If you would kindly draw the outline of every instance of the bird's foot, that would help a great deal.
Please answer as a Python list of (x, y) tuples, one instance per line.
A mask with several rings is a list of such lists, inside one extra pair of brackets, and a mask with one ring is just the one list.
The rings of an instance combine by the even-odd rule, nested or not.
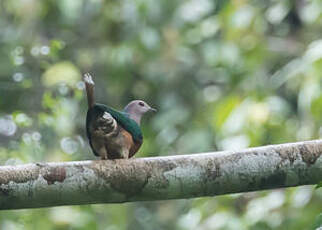
[(107, 160), (108, 159), (107, 156), (101, 156), (101, 160)]

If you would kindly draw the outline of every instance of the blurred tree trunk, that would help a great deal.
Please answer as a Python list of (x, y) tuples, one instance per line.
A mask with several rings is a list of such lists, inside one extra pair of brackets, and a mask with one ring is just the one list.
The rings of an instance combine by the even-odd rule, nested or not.
[(311, 141), (253, 148), (234, 152), (230, 151), (165, 157), (143, 158), (124, 160), (89, 161), (52, 163), (41, 163), (12, 166), (0, 166), (0, 209), (10, 209), (33, 208), (66, 205), (74, 205), (100, 203), (115, 203), (133, 201), (156, 200), (190, 198), (259, 190), (315, 184), (322, 180), (322, 140)]

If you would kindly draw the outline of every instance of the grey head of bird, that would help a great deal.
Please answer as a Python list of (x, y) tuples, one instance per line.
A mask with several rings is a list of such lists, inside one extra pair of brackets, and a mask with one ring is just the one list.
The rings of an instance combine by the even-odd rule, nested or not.
[(124, 112), (128, 113), (131, 119), (132, 119), (138, 123), (136, 124), (140, 124), (141, 119), (143, 115), (144, 114), (151, 111), (156, 113), (156, 109), (155, 109), (150, 106), (145, 102), (141, 100), (133, 100), (124, 108)]

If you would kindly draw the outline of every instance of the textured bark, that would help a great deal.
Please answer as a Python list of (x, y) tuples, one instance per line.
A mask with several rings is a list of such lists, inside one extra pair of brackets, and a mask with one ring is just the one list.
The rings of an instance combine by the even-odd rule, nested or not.
[(143, 158), (132, 159), (87, 161), (20, 165), (16, 166), (0, 166), (0, 209), (11, 209), (32, 208), (65, 205), (74, 205), (100, 203), (115, 203), (133, 201), (175, 199), (190, 198), (277, 188), (311, 184), (315, 184), (322, 180), (322, 140), (269, 146), (254, 148), (233, 152), (229, 151), (165, 157)]

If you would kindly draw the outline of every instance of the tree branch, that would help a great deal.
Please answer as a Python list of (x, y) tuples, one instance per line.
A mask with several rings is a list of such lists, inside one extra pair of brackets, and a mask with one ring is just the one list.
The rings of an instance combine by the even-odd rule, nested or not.
[(46, 207), (64, 205), (73, 205), (103, 203), (115, 203), (133, 201), (157, 200), (190, 198), (277, 188), (311, 184), (315, 184), (322, 180), (322, 140), (311, 141), (253, 148), (235, 152), (230, 151), (165, 157), (143, 158), (124, 160), (107, 160), (37, 164), (30, 164), (14, 166), (0, 166), (0, 209), (14, 209)]

